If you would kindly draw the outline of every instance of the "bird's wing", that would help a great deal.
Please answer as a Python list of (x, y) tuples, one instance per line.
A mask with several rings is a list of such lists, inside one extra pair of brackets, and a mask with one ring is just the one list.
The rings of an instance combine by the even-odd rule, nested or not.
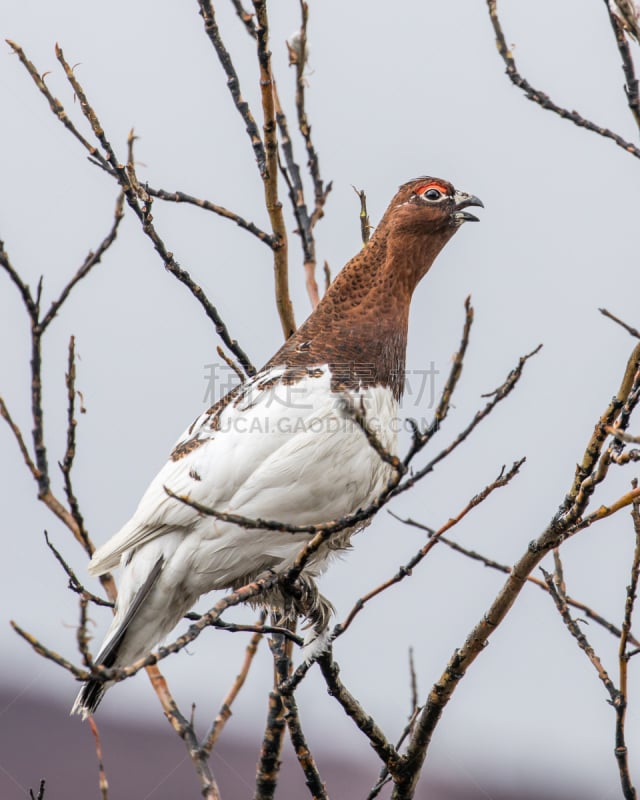
[[(292, 381), (283, 376), (284, 368), (270, 368), (249, 381), (199, 418), (179, 441), (170, 458), (148, 488), (131, 520), (93, 555), (89, 568), (94, 575), (116, 567), (122, 554), (171, 530), (180, 529), (188, 533), (204, 518), (195, 509), (170, 497), (165, 488), (216, 510), (302, 523), (316, 523), (353, 510), (353, 498), (362, 495), (364, 485), (371, 482), (370, 457), (378, 459), (357, 427), (346, 438), (339, 422), (354, 425), (339, 411), (339, 397), (331, 393), (329, 368), (315, 368), (305, 377)], [(366, 458), (355, 458), (358, 447), (365, 451)]]

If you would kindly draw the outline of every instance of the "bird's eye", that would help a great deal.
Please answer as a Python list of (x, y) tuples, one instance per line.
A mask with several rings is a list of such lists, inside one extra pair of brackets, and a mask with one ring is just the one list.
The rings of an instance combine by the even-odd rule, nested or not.
[(431, 181), (420, 186), (415, 189), (415, 193), (419, 196), (431, 202), (437, 202), (448, 196), (448, 191), (447, 187), (436, 181)]

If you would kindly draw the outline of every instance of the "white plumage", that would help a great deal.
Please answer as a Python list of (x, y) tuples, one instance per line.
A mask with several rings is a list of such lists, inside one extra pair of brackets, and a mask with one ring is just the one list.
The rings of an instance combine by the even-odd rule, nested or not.
[[(367, 420), (388, 452), (395, 452), (396, 436), (392, 422), (398, 407), (389, 388), (375, 387), (348, 393), (332, 392), (329, 368), (324, 365), (295, 382), (283, 379), (284, 367), (267, 368), (238, 389), (225, 406), (203, 413), (176, 443), (177, 458), (170, 458), (147, 489), (130, 521), (93, 555), (88, 569), (96, 576), (122, 565), (123, 569), (114, 619), (96, 661), (103, 662), (112, 642), (127, 629), (117, 649), (117, 666), (124, 666), (141, 657), (167, 634), (203, 593), (244, 584), (266, 570), (286, 571), (310, 535), (244, 528), (203, 514), (167, 495), (164, 487), (218, 511), (300, 525), (317, 524), (348, 515), (372, 501), (384, 489), (391, 470), (375, 451), (344, 406), (345, 400), (359, 408), (362, 400)], [(319, 549), (304, 572), (312, 578), (323, 572), (333, 551), (347, 547), (351, 531)], [(127, 617), (157, 564), (159, 571), (132, 620)], [(82, 690), (73, 711), (84, 712)]]

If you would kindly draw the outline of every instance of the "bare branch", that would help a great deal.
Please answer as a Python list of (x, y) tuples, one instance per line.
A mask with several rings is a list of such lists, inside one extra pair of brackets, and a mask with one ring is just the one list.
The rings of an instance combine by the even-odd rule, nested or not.
[(288, 276), (288, 237), (281, 204), (278, 195), (278, 147), (274, 91), (275, 83), (271, 69), (271, 53), (269, 49), (269, 30), (266, 0), (253, 0), (257, 23), (257, 46), (263, 114), (263, 129), (265, 156), (265, 168), (262, 172), (266, 207), (271, 223), (273, 235), (279, 245), (274, 251), (274, 270), (277, 307), (285, 339), (289, 338), (296, 329), (294, 315), (289, 293)]
[(399, 756), (396, 749), (387, 739), (373, 718), (369, 716), (346, 688), (339, 677), (340, 669), (329, 651), (318, 658), (318, 663), (327, 685), (330, 695), (338, 701), (346, 713), (355, 723), (362, 732), (369, 740), (373, 748), (392, 774), (399, 760)]
[(83, 263), (74, 275), (66, 285), (57, 299), (53, 301), (49, 309), (40, 322), (40, 326), (43, 332), (54, 318), (76, 284), (90, 273), (93, 267), (97, 265), (116, 239), (120, 223), (124, 215), (124, 193), (120, 191), (116, 203), (113, 223), (107, 235), (99, 245), (95, 252), (89, 252)]
[(33, 462), (28, 451), (20, 429), (11, 416), (5, 403), (4, 399), (0, 396), (0, 414), (6, 421), (15, 438), (24, 461), (27, 467), (36, 481), (39, 480), (40, 474), (38, 469)]
[(62, 567), (69, 579), (68, 587), (76, 593), (86, 596), (88, 600), (96, 605), (113, 608), (114, 604), (112, 601), (106, 600), (88, 591), (82, 584), (75, 573), (50, 540), (47, 532), (45, 529), (44, 534), (47, 545), (58, 562)]
[[(478, 552), (465, 547), (441, 534), (438, 538), (440, 542), (455, 551), (473, 560), (481, 562), (484, 566), (506, 574), (510, 574), (512, 567), (498, 562)], [(584, 603), (568, 595), (564, 598), (569, 605), (577, 609), (585, 616), (605, 629), (618, 639), (621, 634), (621, 630)], [(430, 537), (436, 534), (434, 530), (410, 518), (402, 518), (389, 511), (390, 515), (402, 523), (425, 531)], [(530, 574), (525, 580), (546, 592), (548, 590), (544, 581)], [(640, 646), (640, 641), (629, 633), (629, 641)]]
[(469, 295), (465, 299), (465, 319), (459, 347), (452, 360), (451, 367), (437, 406), (433, 421), (425, 431), (419, 431), (414, 422), (414, 432), (412, 444), (404, 460), (405, 465), (409, 464), (415, 454), (425, 446), (440, 428), (450, 409), (452, 397), (462, 373), (463, 364), (469, 342), (471, 329), (474, 318), (474, 311)]
[(605, 4), (616, 42), (617, 47), (620, 54), (625, 80), (624, 90), (630, 110), (640, 131), (640, 104), (639, 83), (635, 73), (635, 69), (633, 60), (627, 37), (621, 23), (614, 13), (610, 3), (604, 0)]
[[(624, 617), (622, 625), (619, 648), (619, 702), (614, 706), (616, 710), (615, 755), (617, 760), (623, 794), (628, 800), (636, 800), (637, 794), (631, 780), (625, 736), (625, 729), (626, 713), (628, 702), (628, 664), (630, 655), (627, 651), (640, 573), (640, 498), (633, 501), (631, 513), (635, 536), (635, 546), (632, 560), (630, 582), (627, 588)], [(632, 482), (632, 488), (638, 488), (638, 482), (636, 478)]]
[[(202, 750), (206, 755), (210, 754), (232, 712), (231, 707), (245, 682), (259, 645), (263, 635), (261, 631), (255, 632), (247, 646), (242, 666), (223, 702), (219, 712), (209, 732), (205, 737), (202, 746)], [(266, 612), (262, 611), (257, 625), (263, 626), (266, 619)]]
[[(291, 668), (291, 643), (282, 637), (275, 635), (268, 641), (273, 656), (274, 670), (274, 685), (269, 695), (267, 720), (263, 737), (260, 755), (256, 771), (256, 791), (253, 800), (272, 800), (276, 791), (281, 763), (281, 755), (286, 725), (285, 718), (285, 707), (279, 687), (280, 683), (288, 678)], [(271, 617), (273, 625), (287, 624), (282, 615), (278, 611), (272, 610)]]
[(628, 433), (612, 426), (608, 426), (605, 431), (610, 435), (623, 442), (633, 444), (640, 444), (640, 436), (635, 436)]
[(38, 639), (21, 628), (21, 627), (11, 619), (10, 624), (16, 633), (29, 643), (36, 653), (47, 659), (52, 661), (62, 667), (73, 675), (79, 680), (84, 681), (90, 677), (90, 673), (84, 670), (79, 669), (67, 660), (54, 651), (44, 646)]
[(96, 754), (98, 762), (99, 780), (99, 787), (101, 795), (101, 800), (108, 800), (108, 788), (109, 788), (104, 767), (101, 741), (97, 727), (93, 716), (89, 716), (88, 723), (95, 740)]
[[(411, 488), (433, 470), (435, 466), (452, 453), (460, 444), (464, 442), (480, 423), (491, 414), (495, 407), (510, 394), (521, 378), (525, 364), (532, 357), (538, 353), (543, 345), (539, 345), (534, 350), (520, 358), (518, 364), (508, 375), (504, 382), (495, 390), (486, 396), (491, 396), (491, 400), (477, 413), (471, 421), (452, 442), (422, 468), (418, 470), (389, 493), (393, 497)], [(420, 434), (417, 447), (412, 446), (409, 456), (411, 456), (424, 446), (424, 442), (428, 441), (433, 425), (426, 431)], [(455, 362), (452, 371), (458, 368)], [(440, 407), (435, 415), (437, 420)], [(405, 465), (410, 457), (405, 457)], [(448, 400), (446, 408), (448, 409)]]
[(229, 53), (222, 40), (211, 0), (198, 0), (200, 8), (200, 13), (203, 19), (206, 33), (214, 48), (227, 77), (227, 84), (234, 103), (245, 124), (246, 129), (250, 139), (260, 174), (264, 177), (267, 168), (265, 150), (256, 121), (247, 102), (242, 95), (238, 76)]
[(256, 32), (254, 19), (254, 15), (246, 10), (243, 6), (240, 0), (231, 0), (232, 3), (240, 20), (241, 20), (247, 31), (252, 38), (256, 38)]
[(308, 120), (305, 98), (306, 84), (304, 73), (307, 63), (308, 55), (307, 40), (308, 18), (308, 3), (304, 0), (300, 0), (301, 18), (301, 25), (298, 38), (296, 57), (293, 61), (290, 49), (290, 62), (294, 64), (296, 71), (296, 107), (298, 122), (298, 128), (304, 140), (308, 159), (307, 164), (314, 188), (315, 206), (310, 218), (312, 229), (324, 213), (324, 207), (332, 186), (331, 181), (325, 185), (321, 177), (318, 155), (311, 138), (311, 127)]
[(11, 40), (7, 39), (9, 45), (18, 56), (21, 62), (27, 70), (38, 88), (47, 100), (52, 111), (68, 130), (83, 146), (89, 153), (91, 160), (103, 169), (112, 174), (112, 169), (97, 148), (91, 145), (79, 132), (70, 120), (67, 115), (64, 108), (58, 99), (53, 96), (48, 89), (43, 79), (32, 62), (28, 59), (19, 45)]
[(235, 373), (241, 383), (245, 383), (245, 376), (239, 366), (235, 361), (225, 354), (221, 347), (217, 345), (216, 351), (219, 356)]
[(582, 516), (592, 492), (581, 491), (584, 481), (591, 477), (596, 469), (606, 434), (603, 430), (619, 417), (637, 390), (638, 364), (640, 357), (640, 344), (631, 353), (618, 393), (601, 417), (588, 443), (578, 473), (581, 479), (575, 481), (560, 509), (540, 536), (530, 543), (526, 551), (513, 567), (505, 583), (488, 610), (470, 632), (462, 646), (453, 653), (441, 677), (429, 694), (426, 705), (420, 715), (396, 780), (392, 800), (403, 800), (412, 796), (434, 730), (447, 703), (469, 667), (485, 647), (489, 638), (508, 613), (533, 570), (545, 555), (568, 536), (630, 505), (640, 494), (640, 490), (634, 488), (609, 506), (603, 506), (583, 520)]
[(372, 226), (368, 215), (367, 206), (367, 198), (364, 190), (360, 190), (354, 186), (352, 187), (360, 200), (360, 211), (359, 215), (360, 221), (361, 236), (363, 247), (368, 243), (371, 234)]
[(221, 800), (220, 791), (208, 761), (208, 754), (201, 747), (195, 732), (193, 723), (182, 714), (169, 691), (165, 678), (155, 666), (149, 666), (147, 672), (154, 690), (162, 705), (164, 713), (176, 734), (183, 740), (200, 782), (202, 788), (201, 795), (206, 800)]
[[(33, 298), (29, 286), (23, 282), (18, 273), (13, 266), (7, 252), (3, 241), (0, 241), (0, 265), (5, 271), (20, 293), (28, 314), (32, 321), (37, 321), (39, 314), (39, 304)], [(37, 297), (39, 301), (39, 290)]]
[(624, 328), (628, 332), (633, 336), (640, 339), (640, 331), (633, 327), (628, 324), (613, 314), (605, 308), (600, 308), (599, 311), (605, 316), (618, 324)]
[(609, 676), (600, 659), (577, 623), (571, 616), (561, 590), (555, 583), (552, 576), (546, 571), (542, 570), (548, 589), (567, 628), (596, 670), (599, 678), (607, 690), (612, 705), (616, 711), (616, 743), (615, 754), (620, 774), (624, 797), (628, 800), (635, 800), (636, 793), (631, 782), (629, 771), (626, 746), (624, 736), (624, 720), (626, 705), (626, 694), (617, 688)]
[(82, 540), (84, 548), (88, 555), (92, 555), (94, 548), (85, 526), (84, 521), (72, 483), (71, 472), (76, 450), (76, 443), (75, 432), (77, 424), (75, 417), (75, 398), (76, 394), (75, 381), (76, 376), (75, 357), (75, 337), (72, 336), (69, 341), (68, 360), (68, 369), (66, 376), (68, 410), (67, 415), (67, 444), (63, 460), (59, 465), (63, 474), (65, 492), (71, 513), (76, 523), (79, 535)]
[(496, 489), (506, 486), (518, 473), (526, 458), (513, 463), (513, 465), (506, 474), (504, 466), (496, 479), (471, 499), (463, 509), (454, 517), (450, 518), (408, 562), (404, 565), (390, 578), (370, 591), (358, 600), (342, 623), (335, 626), (332, 638), (334, 639), (342, 635), (348, 628), (357, 614), (361, 611), (367, 602), (383, 592), (391, 586), (398, 583), (411, 574), (413, 570), (433, 548), (438, 542), (441, 535), (459, 523), (471, 510), (479, 505)]
[(169, 192), (162, 189), (155, 189), (145, 184), (145, 188), (149, 195), (168, 202), (183, 203), (194, 205), (200, 208), (211, 212), (236, 223), (241, 228), (250, 233), (272, 249), (277, 245), (272, 235), (268, 234), (257, 226), (252, 222), (222, 206), (220, 206), (209, 201), (197, 198), (184, 192), (178, 191)]
[(34, 794), (32, 789), (29, 790), (29, 794), (30, 800), (44, 800), (46, 782), (43, 778), (40, 782), (37, 796)]
[(556, 104), (544, 93), (536, 89), (519, 73), (512, 53), (507, 44), (497, 10), (497, 0), (487, 0), (487, 4), (490, 18), (496, 37), (496, 43), (498, 51), (506, 66), (506, 73), (512, 83), (523, 91), (526, 97), (539, 105), (544, 109), (549, 110), (563, 118), (568, 119), (576, 125), (596, 133), (605, 138), (609, 138), (626, 151), (636, 157), (640, 158), (640, 148), (624, 139), (609, 129), (600, 126), (585, 118), (575, 111), (570, 111)]
[(572, 635), (576, 640), (579, 646), (585, 653), (598, 673), (598, 675), (609, 693), (612, 701), (614, 703), (618, 695), (618, 691), (609, 676), (601, 661), (590, 644), (582, 631), (576, 621), (573, 620), (569, 612), (567, 603), (561, 593), (560, 587), (556, 584), (551, 574), (541, 568), (549, 593), (552, 597), (561, 616), (565, 624)]
[(293, 694), (289, 694), (282, 697), (286, 710), (285, 717), (291, 740), (299, 763), (305, 776), (305, 781), (313, 800), (329, 800), (326, 790), (303, 732), (299, 717), (297, 705)]

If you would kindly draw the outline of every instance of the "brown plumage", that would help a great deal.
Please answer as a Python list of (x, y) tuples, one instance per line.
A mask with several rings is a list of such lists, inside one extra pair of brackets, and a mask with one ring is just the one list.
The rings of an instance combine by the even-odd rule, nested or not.
[[(397, 400), (401, 396), (403, 386), (409, 309), (413, 291), (429, 269), (438, 254), (464, 221), (477, 220), (473, 215), (463, 211), (466, 207), (483, 205), (478, 198), (455, 190), (447, 181), (422, 176), (402, 185), (390, 204), (370, 241), (340, 272), (311, 316), (287, 341), (268, 363), (267, 367), (282, 365), (306, 367), (310, 364), (331, 364), (334, 389), (376, 385), (390, 386)], [(424, 196), (429, 190), (435, 194), (432, 201)]]

